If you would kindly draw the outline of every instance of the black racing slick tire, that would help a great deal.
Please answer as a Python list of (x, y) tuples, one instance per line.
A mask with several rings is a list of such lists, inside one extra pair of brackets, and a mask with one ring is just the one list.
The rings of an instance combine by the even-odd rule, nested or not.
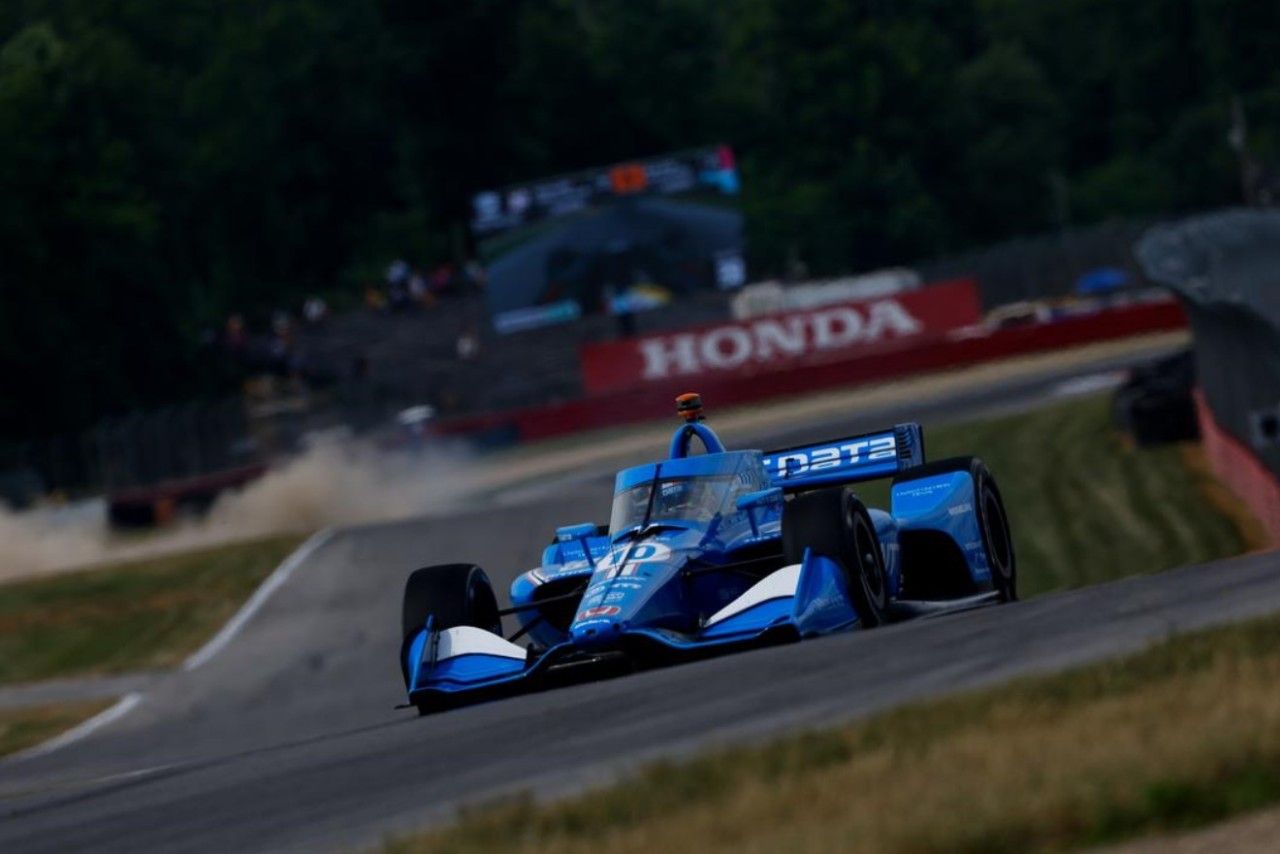
[(405, 587), (402, 612), (402, 633), (407, 637), (419, 631), (424, 625), (428, 616), (434, 615), (436, 630), (442, 630), (459, 626), (475, 626), (501, 635), (502, 629), (496, 598), (491, 583), (483, 570), (478, 566), (470, 564), (445, 564), (418, 569), (409, 576)]
[(1017, 600), (1017, 578), (1016, 557), (1006, 509), (994, 478), (981, 461), (975, 458), (973, 473), (975, 484), (976, 508), (984, 545), (992, 575), (992, 584), (1002, 601), (1008, 602)]
[(843, 568), (850, 593), (862, 628), (873, 628), (889, 621), (888, 577), (880, 544), (868, 511), (861, 501), (847, 488), (837, 487), (804, 493), (787, 502), (783, 510), (782, 533), (784, 555), (789, 564), (802, 562), (806, 548), (838, 561)]
[[(448, 564), (421, 568), (412, 573), (406, 582), (402, 608), (402, 645), (400, 658), (402, 673), (407, 686), (409, 681), (406, 658), (408, 648), (416, 634), (424, 627), (428, 616), (433, 616), (435, 629), (440, 630), (461, 626), (473, 626), (502, 635), (501, 618), (491, 583), (481, 567), (470, 564)], [(431, 710), (425, 703), (418, 703), (419, 714), (426, 714)]]
[(991, 572), (991, 584), (1002, 602), (1015, 601), (1017, 597), (1017, 577), (1016, 556), (1007, 512), (995, 479), (983, 461), (977, 457), (968, 456), (938, 460), (900, 474), (893, 482), (897, 483), (949, 472), (968, 472), (974, 484), (974, 509), (984, 549)]

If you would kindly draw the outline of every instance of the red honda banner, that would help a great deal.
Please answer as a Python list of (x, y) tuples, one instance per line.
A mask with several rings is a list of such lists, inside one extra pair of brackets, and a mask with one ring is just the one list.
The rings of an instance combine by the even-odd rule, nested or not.
[(652, 382), (729, 372), (748, 373), (854, 355), (888, 341), (915, 338), (926, 341), (941, 337), (945, 332), (980, 321), (981, 309), (976, 281), (964, 278), (898, 294), (722, 324), (689, 328), (676, 332), (584, 346), (581, 354), (585, 388), (590, 393), (622, 389)]

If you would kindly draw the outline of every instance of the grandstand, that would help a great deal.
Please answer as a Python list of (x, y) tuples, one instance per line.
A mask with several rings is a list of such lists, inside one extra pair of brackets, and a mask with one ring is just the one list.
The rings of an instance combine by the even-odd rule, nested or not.
[[(484, 413), (579, 397), (583, 390), (576, 349), (582, 343), (616, 337), (619, 319), (602, 315), (587, 316), (572, 322), (502, 336), (487, 322), (474, 322), (475, 309), (460, 300), (444, 301), (432, 309), (394, 314), (360, 311), (333, 318), (324, 325), (304, 330), (298, 338), (303, 362), (315, 373), (340, 378), (351, 377), (353, 364), (367, 365), (367, 379), (406, 405), (429, 403), (443, 416)], [(678, 302), (632, 316), (637, 333), (656, 332), (727, 319), (731, 294), (706, 291), (692, 294)], [(458, 337), (471, 331), (478, 333), (479, 349), (473, 360), (458, 357)]]

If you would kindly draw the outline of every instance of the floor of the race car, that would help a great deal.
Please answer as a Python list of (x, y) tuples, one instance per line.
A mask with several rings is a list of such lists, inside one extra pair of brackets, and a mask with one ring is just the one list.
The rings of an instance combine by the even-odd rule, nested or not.
[[(419, 705), (420, 711), (438, 711), (485, 702), (523, 693), (531, 693), (626, 675), (643, 670), (676, 665), (704, 658), (715, 657), (746, 649), (800, 640), (799, 636), (792, 631), (769, 631), (738, 643), (687, 649), (671, 648), (651, 640), (631, 645), (626, 650), (574, 651), (568, 658), (550, 663), (532, 678), (477, 689), (457, 694), (422, 692), (409, 705)], [(942, 616), (994, 605), (1000, 601), (998, 592), (990, 591), (962, 598), (938, 601), (902, 600), (891, 603), (890, 621)]]
[(890, 614), (893, 621), (952, 614), (997, 604), (1001, 601), (997, 591), (989, 591), (975, 595), (947, 600), (897, 600), (890, 605)]

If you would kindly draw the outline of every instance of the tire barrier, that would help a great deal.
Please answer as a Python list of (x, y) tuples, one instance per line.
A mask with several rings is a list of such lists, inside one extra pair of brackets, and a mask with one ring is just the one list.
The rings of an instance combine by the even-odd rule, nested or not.
[(1183, 441), (1195, 441), (1199, 436), (1197, 412), (1193, 394), (1195, 385), (1194, 354), (1190, 349), (1133, 370), (1129, 378), (1116, 392), (1113, 398), (1113, 418), (1118, 428), (1131, 436), (1139, 446), (1148, 446)]

